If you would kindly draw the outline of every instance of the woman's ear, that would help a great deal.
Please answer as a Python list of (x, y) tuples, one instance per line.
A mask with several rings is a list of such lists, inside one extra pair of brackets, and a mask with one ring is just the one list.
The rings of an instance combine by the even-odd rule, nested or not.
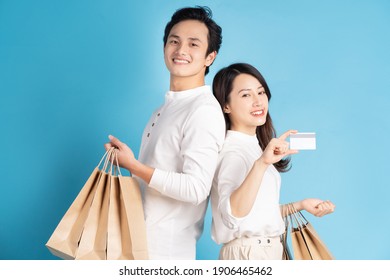
[(231, 111), (228, 105), (226, 104), (223, 109), (223, 112), (229, 114)]

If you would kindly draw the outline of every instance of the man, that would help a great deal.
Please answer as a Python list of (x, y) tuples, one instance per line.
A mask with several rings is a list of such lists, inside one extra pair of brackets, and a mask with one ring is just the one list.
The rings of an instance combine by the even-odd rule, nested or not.
[(150, 259), (196, 259), (196, 243), (203, 230), (204, 217), (219, 152), (222, 146), (225, 135), (225, 122), (220, 106), (212, 94), (210, 86), (205, 86), (205, 76), (216, 57), (222, 41), (221, 28), (211, 19), (212, 15), (208, 8), (198, 7), (194, 8), (184, 8), (175, 12), (165, 29), (164, 40), (164, 57), (166, 66), (170, 73), (170, 89), (165, 97), (165, 103), (154, 112), (144, 131), (138, 161), (128, 146), (110, 135), (110, 142), (105, 145), (106, 149), (114, 146), (119, 149), (119, 164), (137, 177), (144, 188), (144, 206), (149, 254)]

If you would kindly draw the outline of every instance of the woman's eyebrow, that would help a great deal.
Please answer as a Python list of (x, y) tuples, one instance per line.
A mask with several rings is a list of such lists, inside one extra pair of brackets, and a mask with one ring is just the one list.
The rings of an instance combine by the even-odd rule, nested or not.
[[(245, 88), (240, 90), (237, 92), (239, 93), (243, 91), (249, 91), (253, 90), (249, 88)], [(265, 87), (261, 86), (256, 89), (258, 90), (262, 89)]]
[(247, 89), (245, 88), (238, 91), (238, 93), (240, 93), (244, 91), (250, 91), (252, 89)]

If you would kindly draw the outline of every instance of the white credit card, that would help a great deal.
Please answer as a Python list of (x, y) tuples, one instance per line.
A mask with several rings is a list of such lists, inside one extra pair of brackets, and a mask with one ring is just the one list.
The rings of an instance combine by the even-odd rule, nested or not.
[(289, 139), (290, 137), (290, 149), (297, 150), (316, 150), (316, 133), (308, 132), (306, 133), (302, 133), (290, 134)]

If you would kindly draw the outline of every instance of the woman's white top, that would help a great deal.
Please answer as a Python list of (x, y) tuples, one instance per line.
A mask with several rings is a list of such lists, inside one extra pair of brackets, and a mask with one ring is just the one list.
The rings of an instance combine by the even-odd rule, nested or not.
[(223, 148), (220, 154), (211, 192), (212, 218), (212, 237), (215, 242), (219, 244), (228, 242), (236, 238), (258, 236), (262, 236), (273, 237), (281, 235), (285, 229), (283, 220), (281, 215), (279, 203), (281, 180), (280, 174), (273, 165), (269, 166), (264, 175), (254, 204), (249, 214), (244, 217), (238, 218), (232, 215), (230, 203), (230, 197), (233, 191), (239, 187), (244, 180), (251, 169), (254, 163), (261, 155), (262, 151), (259, 145), (257, 137), (234, 131), (228, 130)]

